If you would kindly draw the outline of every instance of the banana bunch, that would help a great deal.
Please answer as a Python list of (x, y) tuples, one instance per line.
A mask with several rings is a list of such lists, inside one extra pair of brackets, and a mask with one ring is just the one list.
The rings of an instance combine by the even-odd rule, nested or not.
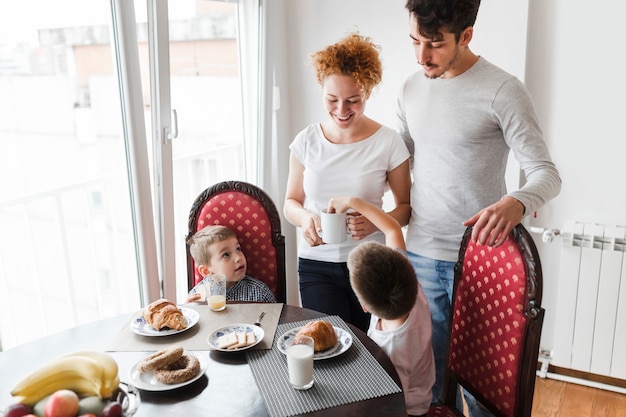
[(118, 366), (115, 360), (108, 354), (104, 352), (86, 350), (72, 353), (68, 355), (61, 357), (31, 373), (16, 384), (10, 393), (21, 403), (32, 406), (40, 400), (60, 389), (70, 389), (80, 396), (97, 396), (103, 399), (111, 398), (119, 386)]

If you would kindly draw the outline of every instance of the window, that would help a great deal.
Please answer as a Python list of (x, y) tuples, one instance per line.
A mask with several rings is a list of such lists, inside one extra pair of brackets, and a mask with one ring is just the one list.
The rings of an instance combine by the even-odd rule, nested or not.
[[(0, 14), (0, 110), (4, 116), (0, 131), (0, 250), (0, 340), (4, 349), (65, 328), (101, 318), (140, 309), (148, 285), (158, 286), (163, 266), (155, 267), (157, 260), (183, 250), (183, 260), (177, 259), (176, 279), (184, 283), (184, 229), (191, 202), (202, 189), (224, 178), (253, 180), (244, 168), (246, 155), (256, 155), (255, 142), (244, 140), (241, 59), (242, 44), (238, 24), (243, 8), (239, 3), (198, 0), (173, 0), (169, 2), (169, 64), (159, 55), (155, 64), (168, 68), (167, 80), (155, 78), (164, 75), (149, 69), (148, 11), (145, 1), (135, 1), (135, 7), (122, 0), (62, 0), (52, 3), (41, 0), (17, 4)], [(178, 137), (172, 141), (170, 160), (165, 162), (152, 144), (162, 117), (154, 108), (174, 110), (178, 120)], [(138, 56), (141, 83), (132, 83), (119, 59), (118, 43)], [(158, 205), (164, 182), (173, 190), (172, 209)], [(163, 245), (160, 241), (165, 223), (176, 224), (175, 236)], [(171, 99), (150, 91), (164, 84), (171, 84)], [(149, 182), (144, 175), (137, 179), (138, 163), (150, 168)], [(138, 91), (141, 103), (139, 112), (127, 105)], [(133, 16), (137, 19), (130, 25), (114, 16)], [(159, 177), (164, 164), (172, 167), (167, 178)], [(138, 202), (149, 208), (146, 215), (138, 209)], [(153, 0), (150, 4), (162, 8), (163, 0)], [(123, 28), (130, 26), (137, 30), (133, 34)], [(249, 9), (256, 2), (244, 1)], [(140, 224), (151, 216), (151, 224)]]

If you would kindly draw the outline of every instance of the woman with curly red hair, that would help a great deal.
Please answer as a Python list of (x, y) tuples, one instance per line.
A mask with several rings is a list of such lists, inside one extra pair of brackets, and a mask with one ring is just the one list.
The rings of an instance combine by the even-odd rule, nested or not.
[(364, 312), (350, 285), (347, 263), (348, 252), (361, 242), (374, 240), (384, 243), (384, 235), (368, 220), (357, 212), (349, 213), (347, 227), (349, 235), (345, 241), (340, 243), (324, 244), (320, 235), (320, 214), (332, 197), (343, 195), (357, 196), (381, 209), (385, 191), (391, 190), (396, 207), (388, 213), (402, 225), (408, 224), (410, 212), (410, 184), (409, 152), (397, 132), (364, 115), (365, 106), (373, 90), (382, 80), (382, 65), (378, 47), (372, 40), (357, 33), (351, 33), (337, 42), (311, 55), (311, 61), (323, 93), (323, 102), (328, 118), (320, 123), (311, 124), (299, 133), (290, 146), (290, 166), (284, 208), (284, 215), (290, 223), (303, 230), (298, 247), (298, 268), (300, 295), (304, 307), (340, 317), (365, 331), (369, 324), (369, 315)]

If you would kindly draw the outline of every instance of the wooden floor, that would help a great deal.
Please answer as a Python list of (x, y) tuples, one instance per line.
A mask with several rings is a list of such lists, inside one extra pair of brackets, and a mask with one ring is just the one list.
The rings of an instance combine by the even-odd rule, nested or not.
[(568, 383), (551, 379), (537, 377), (533, 405), (532, 417), (626, 417), (626, 395), (610, 391), (597, 389), (576, 384)]

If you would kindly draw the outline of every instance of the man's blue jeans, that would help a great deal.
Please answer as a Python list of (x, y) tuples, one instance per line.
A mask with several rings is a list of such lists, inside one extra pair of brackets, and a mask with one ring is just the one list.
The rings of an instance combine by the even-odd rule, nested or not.
[(446, 354), (448, 343), (448, 333), (454, 275), (454, 268), (455, 262), (435, 260), (408, 251), (408, 257), (416, 272), (417, 278), (428, 301), (432, 323), (432, 341), (436, 370), (436, 379), (433, 388), (433, 402), (438, 403), (443, 379), (443, 371), (446, 361)]
[[(416, 272), (417, 278), (428, 301), (432, 323), (432, 343), (434, 354), (436, 370), (436, 380), (433, 389), (433, 403), (438, 403), (443, 379), (443, 371), (445, 366), (448, 340), (454, 278), (454, 270), (455, 262), (431, 259), (408, 251), (408, 257)], [(492, 414), (481, 405), (471, 394), (464, 392), (464, 396), (467, 403), (471, 417), (491, 416)], [(461, 396), (457, 394), (457, 407), (462, 410)]]

